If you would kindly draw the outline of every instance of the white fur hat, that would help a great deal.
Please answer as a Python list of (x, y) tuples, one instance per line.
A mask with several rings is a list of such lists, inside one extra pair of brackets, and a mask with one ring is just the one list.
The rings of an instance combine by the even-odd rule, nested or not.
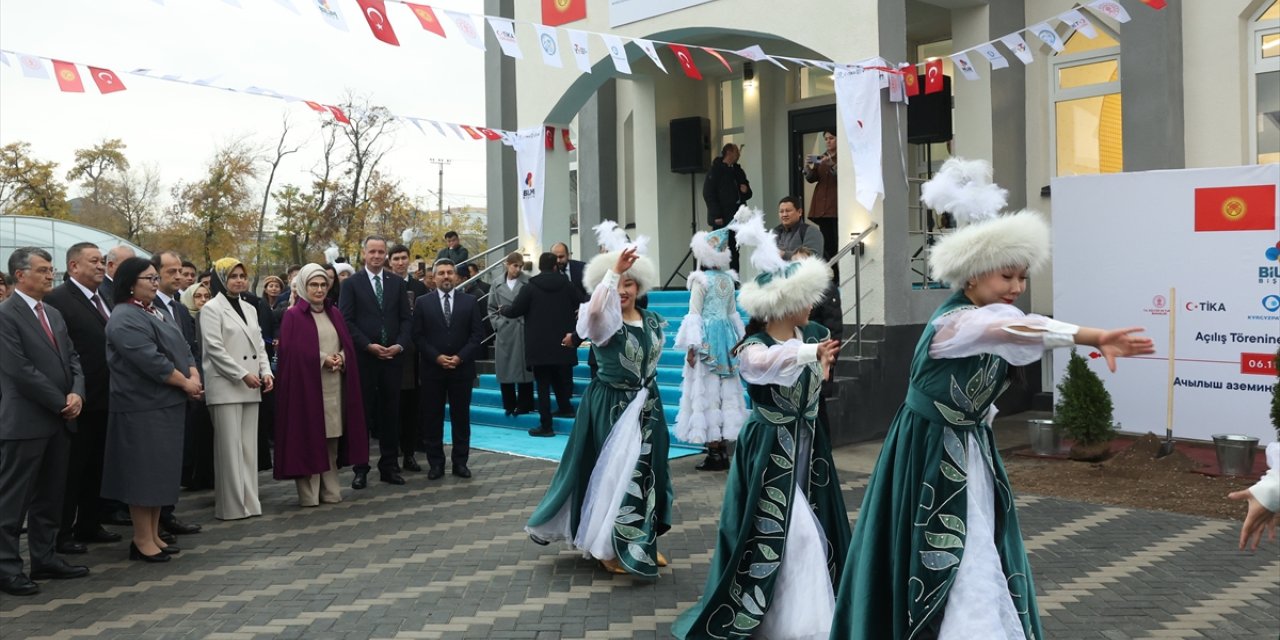
[[(690, 249), (700, 266), (718, 269), (726, 269), (731, 263), (731, 253), (729, 249), (729, 228), (725, 227), (720, 229), (711, 231), (700, 231), (695, 233), (690, 243)], [(744, 205), (741, 209), (747, 209)]]
[(658, 284), (658, 274), (655, 265), (645, 254), (648, 242), (648, 236), (638, 236), (634, 243), (629, 240), (624, 230), (619, 227), (615, 221), (606, 220), (593, 228), (599, 244), (606, 251), (589, 260), (584, 275), (584, 284), (589, 293), (603, 280), (605, 275), (616, 265), (619, 256), (623, 250), (629, 247), (636, 247), (638, 255), (637, 259), (623, 276), (631, 278), (636, 281), (638, 289), (637, 296), (642, 296)]
[(932, 247), (929, 259), (931, 276), (955, 288), (964, 287), (969, 279), (995, 270), (1012, 267), (1025, 268), (1033, 272), (1043, 267), (1050, 255), (1050, 234), (1048, 224), (1040, 214), (1030, 211), (1001, 216), (1000, 211), (1007, 203), (1007, 191), (992, 182), (992, 167), (985, 161), (954, 158), (947, 161), (936, 175), (922, 186), (921, 202), (935, 210), (954, 214), (960, 229), (945, 236)]
[(738, 213), (729, 228), (735, 231), (739, 245), (753, 247), (751, 261), (760, 273), (757, 277), (743, 284), (738, 296), (738, 302), (751, 317), (766, 321), (777, 319), (808, 309), (822, 300), (832, 278), (832, 272), (824, 260), (813, 256), (790, 262), (782, 258), (777, 246), (776, 234), (764, 228), (762, 211), (749, 211), (744, 207)]

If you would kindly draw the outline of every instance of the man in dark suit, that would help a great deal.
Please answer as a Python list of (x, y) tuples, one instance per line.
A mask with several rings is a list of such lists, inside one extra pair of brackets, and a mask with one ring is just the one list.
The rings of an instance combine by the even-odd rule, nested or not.
[(119, 542), (121, 535), (102, 528), (100, 501), (108, 412), (109, 378), (105, 357), (105, 328), (110, 313), (97, 291), (105, 275), (105, 264), (100, 249), (92, 243), (82, 242), (71, 246), (66, 253), (66, 269), (69, 279), (44, 298), (45, 304), (58, 310), (67, 325), (69, 336), (79, 357), (85, 380), (86, 395), (75, 433), (70, 435), (70, 454), (57, 548), (58, 554), (86, 553), (84, 542)]
[(557, 258), (557, 268), (562, 275), (566, 277), (582, 291), (585, 296), (586, 292), (583, 280), (586, 264), (582, 261), (572, 259), (570, 251), (564, 242), (557, 242), (551, 246), (551, 251)]
[[(400, 451), (402, 458), (402, 469), (406, 471), (418, 472), (422, 470), (415, 456), (415, 452), (420, 446), (424, 449), (420, 432), (421, 422), (418, 393), (418, 366), (415, 348), (411, 340), (406, 346), (403, 362), (399, 399)], [(412, 311), (418, 298), (427, 294), (427, 286), (409, 274), (410, 260), (409, 248), (401, 244), (395, 244), (389, 251), (388, 266), (393, 273), (405, 280), (407, 303)]]
[[(406, 284), (402, 278), (384, 269), (388, 254), (388, 242), (384, 236), (370, 235), (363, 242), (364, 269), (347, 278), (340, 289), (339, 306), (356, 348), (367, 426), (378, 434), (380, 455), (378, 466), (381, 481), (398, 485), (405, 484), (399, 463), (399, 396), (403, 374), (404, 352), (411, 340), (411, 310), (408, 304)], [(355, 465), (352, 488), (358, 490), (367, 487), (368, 465)]]
[[(53, 288), (54, 270), (50, 253), (35, 247), (21, 247), (12, 252), (7, 265), (16, 282), (14, 294), (0, 305), (0, 591), (12, 595), (34, 595), (40, 591), (34, 580), (80, 578), (90, 573), (87, 567), (70, 565), (55, 553), (65, 485), (70, 444), (69, 435), (83, 407), (85, 380), (67, 326), (58, 310), (44, 304), (43, 299)], [(32, 570), (29, 578), (23, 571), (23, 561), (19, 549), (19, 531), (25, 518), (28, 526), (28, 545)]]
[(436, 293), (421, 298), (417, 301), (413, 319), (413, 338), (420, 356), (420, 367), (425, 419), (424, 428), (429, 466), (428, 479), (440, 479), (444, 473), (443, 422), (446, 398), (450, 408), (453, 445), (451, 454), (453, 475), (469, 479), (470, 404), (476, 372), (475, 360), (481, 346), (482, 322), (485, 311), (471, 295), (455, 290), (457, 279), (454, 263), (446, 259), (439, 259), (433, 267)]
[(126, 260), (136, 256), (135, 252), (130, 246), (120, 245), (109, 250), (104, 258), (105, 266), (105, 276), (97, 291), (109, 310), (114, 306), (114, 276), (117, 268)]

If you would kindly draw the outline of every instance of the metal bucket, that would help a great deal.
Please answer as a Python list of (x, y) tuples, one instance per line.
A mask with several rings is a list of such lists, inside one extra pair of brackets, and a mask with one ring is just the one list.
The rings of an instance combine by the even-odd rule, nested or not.
[(1251, 476), (1258, 442), (1258, 438), (1241, 435), (1224, 434), (1213, 436), (1217, 461), (1222, 475), (1239, 476)]
[(1038, 455), (1057, 455), (1061, 449), (1061, 431), (1052, 419), (1030, 419), (1028, 423), (1028, 433), (1032, 451)]

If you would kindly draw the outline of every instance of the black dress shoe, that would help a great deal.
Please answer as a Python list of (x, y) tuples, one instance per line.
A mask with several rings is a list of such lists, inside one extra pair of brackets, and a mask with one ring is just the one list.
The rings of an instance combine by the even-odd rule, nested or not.
[(125, 511), (116, 510), (108, 513), (102, 520), (103, 523), (112, 525), (123, 526), (131, 526), (132, 522), (130, 514)]
[(130, 560), (137, 560), (152, 563), (162, 563), (170, 561), (170, 556), (162, 552), (149, 556), (142, 553), (135, 544), (131, 543), (129, 553)]
[(69, 555), (76, 554), (82, 554), (87, 553), (88, 549), (85, 544), (72, 540), (63, 540), (57, 542), (55, 547), (56, 553)]
[(183, 523), (175, 517), (166, 521), (162, 521), (160, 525), (162, 529), (174, 535), (188, 535), (198, 533), (202, 530), (202, 526), (198, 524), (191, 524)]
[(421, 467), (412, 454), (404, 457), (402, 466), (404, 470), (414, 472), (421, 472)]
[(38, 594), (40, 590), (38, 585), (24, 574), (20, 573), (12, 576), (0, 578), (0, 591), (13, 596), (29, 596)]
[(528, 435), (536, 437), (552, 437), (556, 435), (553, 429), (549, 427), (540, 427), (528, 430)]
[(355, 490), (364, 490), (367, 486), (367, 479), (368, 471), (356, 471), (350, 487)]
[(60, 562), (57, 564), (36, 568), (34, 566), (31, 574), (31, 579), (36, 580), (47, 580), (52, 579), (56, 580), (80, 578), (89, 575), (90, 571), (88, 567), (84, 566), (72, 565), (65, 562)]
[(97, 543), (118, 542), (123, 538), (120, 534), (107, 530), (99, 526), (95, 530), (85, 533), (77, 533), (73, 535), (74, 539), (80, 542), (87, 543)]
[(175, 543), (177, 539), (175, 535), (164, 531), (160, 531), (158, 536), (161, 540), (167, 544)]
[(472, 474), (465, 464), (455, 464), (452, 468), (452, 474), (461, 478), (471, 478)]
[(168, 545), (160, 549), (162, 554), (169, 555), (175, 555), (181, 553), (182, 549), (175, 545), (165, 543)]
[(406, 482), (401, 474), (393, 470), (387, 470), (385, 471), (380, 471), (380, 480), (385, 483), (396, 485), (404, 485)]
[(430, 466), (427, 476), (428, 480), (438, 480), (444, 476), (444, 470), (443, 466), (436, 466), (432, 465), (434, 466)]

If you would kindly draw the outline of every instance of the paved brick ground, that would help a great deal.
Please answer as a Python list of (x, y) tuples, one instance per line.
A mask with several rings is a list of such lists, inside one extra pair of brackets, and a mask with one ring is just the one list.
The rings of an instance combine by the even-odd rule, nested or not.
[[(205, 532), (180, 539), (185, 551), (166, 566), (127, 562), (126, 544), (98, 545), (82, 560), (94, 571), (88, 579), (44, 583), (39, 597), (0, 599), (0, 638), (565, 638), (663, 638), (676, 614), (697, 599), (711, 557), (723, 475), (695, 472), (693, 457), (673, 462), (677, 494), (676, 525), (660, 545), (673, 564), (654, 582), (608, 575), (573, 553), (532, 545), (520, 531), (554, 468), (542, 461), (478, 452), (473, 457), (474, 479), (428, 482), (423, 474), (409, 474), (405, 488), (376, 483), (363, 493), (346, 490), (346, 503), (311, 509), (297, 509), (292, 484), (262, 479), (263, 517), (223, 524), (213, 519), (211, 493), (184, 494), (179, 513), (184, 519), (205, 524)], [(1035, 573), (1048, 638), (1275, 638), (1280, 630), (1280, 551), (1274, 542), (1257, 555), (1235, 551), (1238, 523), (1022, 496), (1020, 514)], [(865, 482), (848, 455), (836, 452), (850, 512), (858, 508)]]

